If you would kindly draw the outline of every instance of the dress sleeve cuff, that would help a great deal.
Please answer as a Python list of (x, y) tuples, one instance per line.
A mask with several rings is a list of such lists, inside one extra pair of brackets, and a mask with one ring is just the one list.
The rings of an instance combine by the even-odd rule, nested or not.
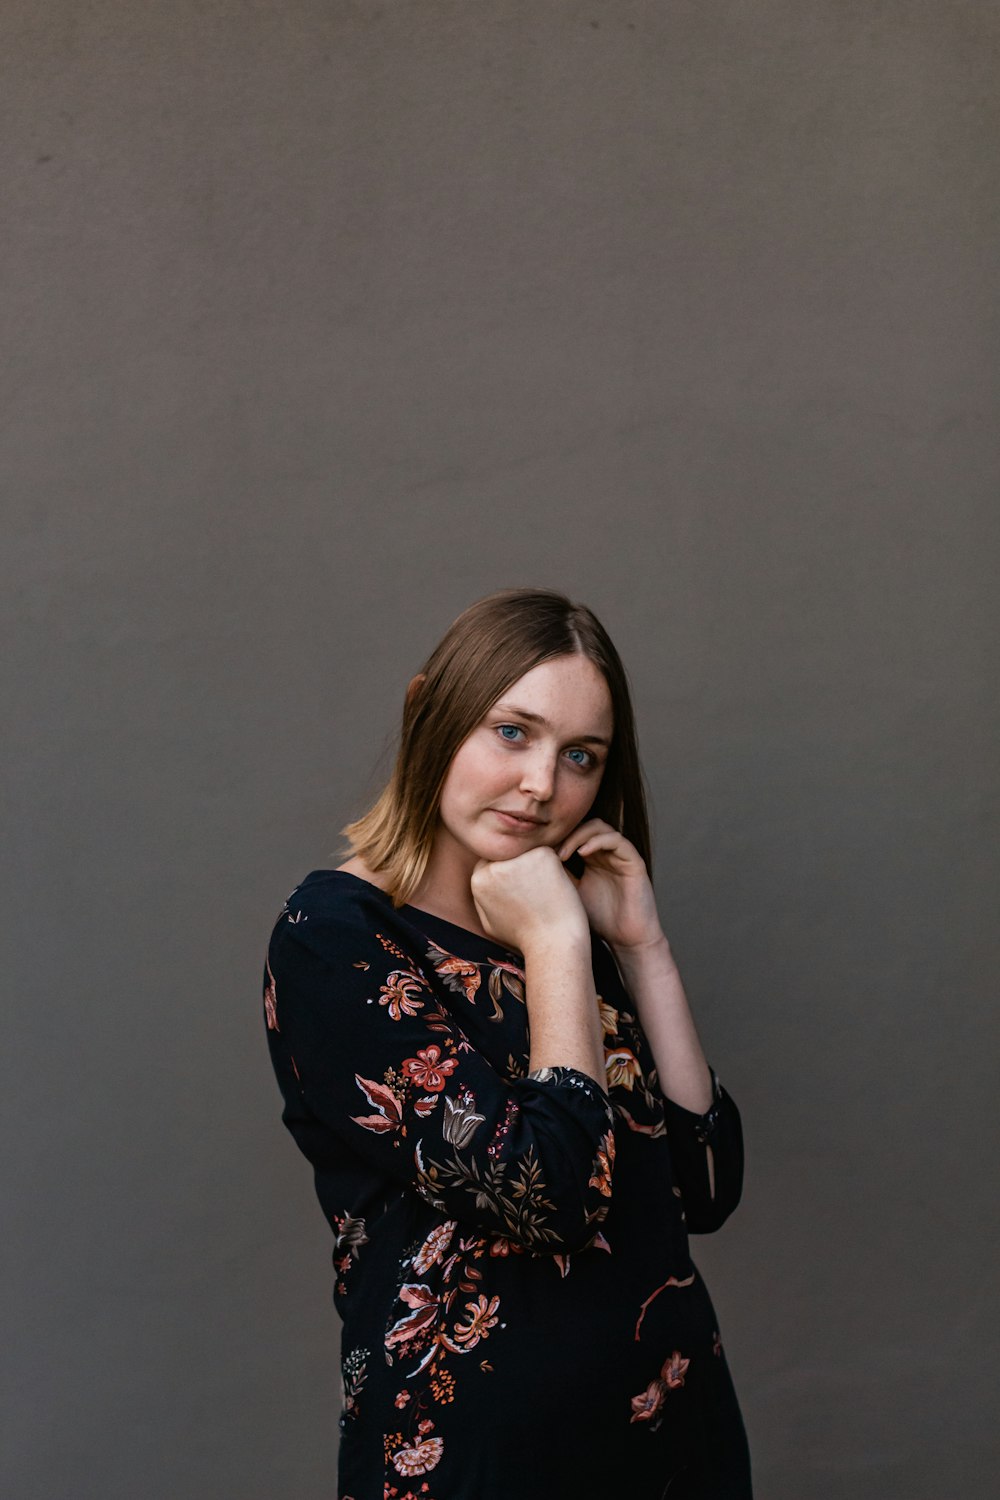
[(546, 1084), (568, 1085), (580, 1089), (585, 1096), (603, 1107), (610, 1121), (614, 1118), (610, 1099), (607, 1093), (593, 1078), (579, 1070), (568, 1066), (554, 1066), (535, 1069), (528, 1073), (527, 1077), (529, 1081)]
[(690, 1127), (696, 1139), (702, 1144), (710, 1144), (719, 1127), (723, 1106), (723, 1092), (718, 1076), (713, 1068), (709, 1065), (712, 1082), (712, 1103), (707, 1111), (701, 1114), (686, 1109), (675, 1101), (668, 1099), (670, 1113)]

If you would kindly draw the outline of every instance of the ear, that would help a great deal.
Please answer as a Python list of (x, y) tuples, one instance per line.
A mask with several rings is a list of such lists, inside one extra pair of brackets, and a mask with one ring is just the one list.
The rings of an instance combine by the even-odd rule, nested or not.
[(422, 673), (418, 673), (411, 679), (406, 692), (406, 697), (405, 701), (407, 710), (411, 707), (419, 693), (426, 679), (426, 674)]

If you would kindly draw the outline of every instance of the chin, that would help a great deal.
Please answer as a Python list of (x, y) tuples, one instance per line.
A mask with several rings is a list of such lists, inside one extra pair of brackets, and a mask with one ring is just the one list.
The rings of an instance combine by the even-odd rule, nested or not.
[(460, 835), (453, 827), (451, 837), (477, 859), (492, 862), (502, 862), (512, 859), (532, 848), (544, 845), (555, 846), (560, 840), (541, 835), (551, 835), (551, 828), (538, 829), (535, 834), (528, 836), (506, 833), (473, 821)]
[(530, 849), (546, 845), (550, 841), (537, 835), (529, 836), (507, 835), (501, 834), (496, 836), (489, 836), (479, 841), (481, 847), (476, 850), (478, 857), (493, 862), (506, 861), (526, 852)]
[(490, 829), (472, 826), (460, 834), (455, 831), (451, 832), (454, 842), (476, 859), (494, 862), (506, 860), (521, 852), (527, 846), (523, 841), (497, 833)]
[(513, 839), (505, 839), (501, 837), (497, 839), (488, 839), (482, 840), (479, 847), (473, 847), (473, 852), (481, 859), (491, 862), (500, 862), (508, 860), (524, 852), (530, 846), (524, 841)]

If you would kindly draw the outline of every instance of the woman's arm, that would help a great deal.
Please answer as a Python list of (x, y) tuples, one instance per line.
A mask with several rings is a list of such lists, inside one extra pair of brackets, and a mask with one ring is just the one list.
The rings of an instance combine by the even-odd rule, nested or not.
[(264, 1007), (269, 1047), (285, 1102), (283, 1119), (318, 1173), (337, 1163), (356, 1174), (366, 1166), (388, 1183), (410, 1188), (450, 1219), (508, 1239), (533, 1252), (565, 1253), (590, 1243), (607, 1211), (611, 1192), (610, 1141), (614, 1121), (604, 1086), (573, 1064), (574, 1052), (558, 1047), (524, 1078), (500, 1073), (469, 1041), (451, 1014), (444, 985), (408, 924), (379, 898), (357, 891), (334, 898), (305, 890), (279, 918), (270, 938), (264, 976)]
[(525, 962), (525, 1001), (529, 1017), (531, 1071), (552, 1067), (573, 1067), (606, 1087), (603, 1038), (592, 967), (592, 948), (587, 915), (567, 874), (551, 849), (539, 847), (505, 862), (482, 863), (473, 875), (472, 888), (478, 912), (487, 929), (523, 955)]
[[(635, 947), (611, 945), (625, 988), (634, 1001), (642, 1029), (649, 1043), (656, 1064), (661, 1093), (691, 1113), (702, 1115), (709, 1111), (715, 1099), (713, 1078), (701, 1046), (681, 979), (666, 937), (662, 932), (658, 938)], [(710, 1193), (714, 1197), (714, 1159), (711, 1147), (706, 1144)]]
[(688, 1231), (696, 1234), (716, 1231), (736, 1208), (742, 1193), (744, 1165), (742, 1126), (737, 1107), (705, 1060), (677, 968), (665, 939), (643, 949), (612, 949), (621, 979), (634, 1004), (655, 1063), (664, 1102), (668, 1138), (675, 1175), (682, 1192)]
[(575, 852), (583, 858), (586, 867), (577, 889), (592, 926), (612, 949), (624, 987), (632, 999), (653, 1056), (664, 1101), (672, 1157), (685, 1202), (690, 1230), (706, 1233), (720, 1225), (740, 1200), (743, 1170), (742, 1130), (735, 1104), (721, 1087), (705, 1059), (680, 977), (661, 924), (646, 866), (632, 844), (606, 823), (595, 819), (581, 825), (558, 850), (563, 861)]
[(682, 982), (666, 936), (662, 933), (651, 942), (633, 947), (610, 944), (625, 986), (633, 1000), (656, 1063), (662, 1093), (683, 1107), (698, 1114), (708, 1111), (713, 1101), (714, 1092), (711, 1074), (701, 1046)]
[(587, 1074), (606, 1089), (603, 1042), (592, 967), (592, 951), (589, 933), (584, 923), (582, 933), (557, 931), (529, 945), (525, 954), (525, 998), (529, 1016), (530, 1050), (529, 1065), (532, 1072), (544, 1067), (569, 1066)]

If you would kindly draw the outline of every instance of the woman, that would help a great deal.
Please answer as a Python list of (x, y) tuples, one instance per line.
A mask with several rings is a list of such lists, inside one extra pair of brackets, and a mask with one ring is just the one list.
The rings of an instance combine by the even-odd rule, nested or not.
[(290, 894), (271, 935), (264, 975), (267, 1039), (284, 1100), (283, 1120), (314, 1168), (318, 1197), (334, 1232), (335, 1305), (343, 1320), (340, 1500), (663, 1500), (743, 1500), (751, 1494), (747, 1445), (709, 1294), (689, 1257), (687, 1233), (715, 1231), (740, 1200), (743, 1158), (739, 1113), (704, 1057), (652, 893), (647, 820), (626, 674), (608, 635), (590, 611), (551, 591), (502, 590), (463, 612), (408, 687), (395, 772), (371, 810), (345, 829), (352, 855), (336, 869), (314, 871)]

